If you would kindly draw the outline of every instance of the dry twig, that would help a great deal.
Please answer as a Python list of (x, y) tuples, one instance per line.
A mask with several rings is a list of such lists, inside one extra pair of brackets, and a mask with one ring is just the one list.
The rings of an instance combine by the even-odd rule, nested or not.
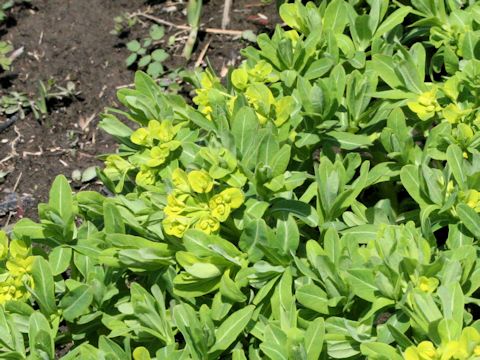
[(208, 40), (204, 47), (202, 49), (199, 55), (197, 60), (196, 61), (194, 67), (196, 68), (200, 66), (205, 56), (209, 46), (211, 42), (211, 40)]
[(18, 154), (16, 151), (16, 145), (19, 140), (20, 140), (21, 136), (21, 135), (16, 126), (14, 126), (14, 130), (17, 135), (15, 139), (13, 139), (10, 145), (11, 150), (9, 154), (4, 158), (1, 161), (0, 159), (0, 164), (1, 164), (16, 156), (18, 156)]
[[(187, 25), (178, 25), (173, 23), (151, 15), (144, 13), (134, 13), (129, 16), (133, 17), (137, 16), (138, 17), (143, 17), (159, 24), (179, 29), (184, 30), (191, 30), (191, 27)], [(213, 34), (233, 36), (241, 36), (244, 31), (240, 30), (231, 30), (215, 28), (200, 28), (200, 31)]]
[(230, 22), (230, 12), (232, 4), (232, 0), (225, 0), (221, 26), (222, 29), (226, 29), (228, 26)]

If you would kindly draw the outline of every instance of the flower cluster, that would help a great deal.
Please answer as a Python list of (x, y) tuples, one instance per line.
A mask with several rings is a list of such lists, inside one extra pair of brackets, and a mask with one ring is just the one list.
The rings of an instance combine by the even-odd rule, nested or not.
[(128, 161), (118, 155), (110, 155), (106, 160), (106, 165), (105, 172), (110, 179), (115, 180), (123, 180), (127, 172), (132, 169), (139, 169), (135, 179), (138, 185), (145, 186), (154, 185), (157, 179), (158, 168), (166, 163), (170, 155), (181, 146), (181, 142), (175, 139), (176, 135), (183, 125), (182, 123), (175, 125), (169, 120), (158, 121), (156, 120), (150, 120), (147, 127), (142, 127), (133, 132), (130, 137), (131, 142), (143, 148), (128, 158)]
[(279, 77), (273, 73), (273, 66), (264, 60), (260, 60), (260, 61), (256, 63), (254, 67), (250, 68), (246, 67), (246, 63), (241, 67), (233, 71), (231, 77), (232, 83), (236, 88), (241, 90), (245, 90), (249, 84), (256, 83), (273, 83), (278, 81)]
[(462, 191), (459, 195), (460, 200), (463, 200), (466, 204), (477, 212), (480, 213), (480, 192), (474, 189), (470, 189), (470, 190), (463, 192)]
[(424, 276), (420, 276), (417, 282), (417, 287), (420, 291), (431, 294), (432, 293), (436, 290), (439, 284), (439, 280), (435, 278), (431, 277), (429, 278)]
[(174, 139), (182, 124), (174, 126), (172, 122), (168, 120), (160, 122), (156, 120), (150, 120), (147, 127), (143, 127), (136, 130), (131, 136), (131, 141), (135, 144), (145, 147), (145, 150), (137, 155), (129, 159), (136, 165), (140, 167), (140, 171), (137, 173), (136, 180), (137, 184), (142, 185), (153, 185), (155, 181), (156, 168), (164, 164), (171, 153), (181, 146), (181, 142)]
[(442, 109), (437, 100), (437, 88), (433, 87), (432, 89), (419, 95), (416, 101), (408, 102), (407, 104), (410, 110), (416, 113), (421, 120), (428, 120), (435, 116), (436, 113), (442, 110)]
[(476, 328), (470, 327), (466, 327), (461, 334), (460, 339), (456, 340), (451, 340), (445, 343), (442, 343), (441, 346), (437, 347), (430, 341), (422, 341), (416, 346), (411, 346), (405, 351), (404, 358), (407, 360), (434, 360), (467, 359), (478, 358), (480, 355), (480, 335)]
[(163, 226), (166, 233), (173, 236), (181, 238), (186, 230), (190, 228), (194, 228), (202, 231), (208, 234), (217, 232), (220, 227), (220, 223), (226, 221), (232, 211), (240, 207), (244, 201), (244, 195), (240, 189), (231, 187), (218, 192), (214, 185), (214, 181), (208, 173), (204, 170), (194, 170), (187, 173), (180, 169), (176, 169), (172, 174), (172, 181), (175, 188), (168, 196), (167, 201), (167, 205), (164, 210), (166, 217), (163, 221)]
[(4, 232), (0, 232), (0, 261), (6, 265), (0, 275), (0, 305), (11, 300), (25, 300), (30, 296), (27, 287), (33, 288), (33, 281), (30, 274), (34, 258), (31, 254), (31, 250), (22, 240), (14, 240), (9, 245), (7, 237)]
[(193, 98), (193, 102), (198, 106), (198, 109), (207, 119), (212, 121), (212, 114), (214, 106), (222, 104), (227, 100), (229, 108), (233, 108), (233, 104), (235, 97), (226, 93), (218, 78), (210, 72), (208, 71), (200, 75), (200, 83), (201, 87), (196, 90), (197, 95)]

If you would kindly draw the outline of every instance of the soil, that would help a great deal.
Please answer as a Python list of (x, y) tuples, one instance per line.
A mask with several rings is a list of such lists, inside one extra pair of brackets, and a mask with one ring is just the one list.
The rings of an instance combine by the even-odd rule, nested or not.
[[(73, 81), (81, 96), (71, 101), (52, 103), (45, 119), (38, 121), (31, 113), (18, 120), (6, 130), (0, 132), (0, 171), (9, 172), (0, 185), (0, 205), (9, 192), (14, 191), (20, 194), (29, 194), (35, 201), (20, 205), (7, 216), (0, 217), (0, 227), (8, 223), (13, 223), (22, 216), (36, 217), (36, 204), (47, 201), (51, 183), (57, 174), (64, 174), (70, 179), (73, 170), (83, 170), (93, 165), (101, 166), (98, 155), (115, 151), (116, 144), (110, 137), (97, 129), (100, 113), (108, 106), (119, 106), (116, 102), (116, 89), (132, 82), (134, 71), (126, 68), (125, 60), (129, 53), (125, 46), (128, 41), (145, 36), (151, 23), (146, 20), (139, 23), (125, 36), (119, 37), (109, 33), (114, 27), (114, 17), (126, 13), (141, 11), (175, 24), (186, 25), (185, 2), (168, 2), (132, 0), (32, 0), (29, 5), (15, 7), (3, 28), (2, 40), (10, 41), (16, 50), (23, 47), (23, 52), (14, 62), (11, 70), (0, 74), (0, 96), (13, 91), (25, 92), (33, 98), (37, 92), (39, 80), (46, 81), (53, 78), (59, 86), (65, 86), (68, 81)], [(209, 63), (218, 74), (225, 75), (229, 66), (237, 65), (241, 60), (239, 52), (247, 43), (243, 40), (230, 36), (201, 33), (191, 60), (187, 63), (181, 56), (182, 48), (181, 37), (177, 45), (170, 48), (170, 60), (165, 64), (172, 69), (179, 66), (193, 66), (206, 47), (206, 51), (202, 66)], [(256, 33), (272, 30), (279, 21), (275, 4), (266, 4), (256, 0), (236, 0), (232, 7), (229, 29), (242, 30), (250, 29)], [(223, 10), (223, 0), (212, 0), (203, 4), (202, 27), (220, 28)], [(166, 37), (178, 33), (178, 29), (169, 28)], [(96, 187), (93, 182), (76, 188)], [(7, 119), (0, 116), (0, 125)]]

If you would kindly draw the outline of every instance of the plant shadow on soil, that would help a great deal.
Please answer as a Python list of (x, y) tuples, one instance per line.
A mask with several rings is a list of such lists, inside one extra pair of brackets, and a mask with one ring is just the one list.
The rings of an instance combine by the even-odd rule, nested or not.
[[(73, 170), (101, 164), (96, 156), (115, 151), (116, 145), (112, 138), (97, 129), (100, 114), (106, 106), (119, 106), (116, 100), (116, 87), (131, 83), (133, 79), (133, 72), (126, 68), (124, 61), (129, 54), (124, 45), (129, 40), (142, 37), (148, 30), (149, 23), (136, 25), (128, 37), (120, 38), (110, 33), (114, 26), (113, 18), (126, 12), (143, 10), (152, 5), (152, 14), (175, 24), (185, 24), (186, 20), (183, 10), (186, 3), (132, 0), (32, 0), (30, 7), (15, 7), (7, 22), (0, 30), (4, 32), (2, 40), (10, 41), (16, 49), (23, 47), (23, 54), (15, 60), (11, 70), (0, 75), (0, 96), (12, 91), (26, 92), (32, 96), (37, 92), (38, 81), (53, 78), (59, 86), (65, 86), (67, 81), (73, 81), (81, 94), (80, 98), (54, 107), (44, 121), (37, 121), (31, 113), (0, 134), (0, 171), (9, 172), (4, 182), (0, 184), (0, 204), (7, 191), (31, 194), (36, 202), (19, 212), (13, 212), (9, 224), (14, 223), (21, 215), (36, 218), (36, 204), (47, 200), (51, 183), (57, 174), (64, 174), (69, 178)], [(241, 60), (239, 51), (248, 44), (242, 40), (220, 35), (202, 33), (189, 64), (181, 56), (180, 46), (166, 63), (167, 69), (194, 64), (203, 48), (209, 42), (206, 58), (217, 73), (227, 66), (238, 65)], [(237, 0), (233, 5), (229, 29), (261, 31), (271, 31), (279, 21), (275, 4), (265, 4), (258, 0)], [(202, 23), (205, 27), (220, 28), (223, 9), (223, 0), (212, 0), (204, 4)], [(0, 217), (0, 228), (5, 225), (8, 216)], [(81, 128), (89, 119), (93, 119), (86, 129)], [(173, 5), (178, 7), (175, 11), (164, 11)], [(98, 189), (100, 185), (88, 184), (90, 189)], [(167, 37), (177, 30), (167, 29)], [(0, 116), (0, 123), (6, 119)]]

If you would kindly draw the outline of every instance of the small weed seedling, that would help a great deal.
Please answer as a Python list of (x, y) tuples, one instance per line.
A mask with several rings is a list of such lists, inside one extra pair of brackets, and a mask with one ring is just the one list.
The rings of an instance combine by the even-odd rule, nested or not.
[(163, 62), (169, 57), (168, 53), (163, 49), (156, 49), (156, 46), (165, 34), (164, 26), (152, 25), (149, 31), (149, 36), (143, 39), (142, 41), (134, 40), (127, 43), (127, 48), (131, 53), (126, 60), (127, 67), (130, 67), (136, 63), (139, 69), (145, 69), (148, 74), (154, 78), (160, 77), (164, 72)]
[(13, 91), (1, 97), (0, 98), (0, 113), (6, 115), (10, 116), (19, 112), (20, 118), (24, 118), (27, 110), (28, 112), (31, 108), (31, 104), (27, 94), (19, 92)]
[(6, 55), (9, 53), (13, 50), (13, 46), (9, 43), (5, 41), (0, 41), (0, 67), (5, 71), (9, 70), (12, 63), (12, 59), (8, 56)]
[(133, 16), (130, 16), (130, 14), (126, 13), (123, 14), (115, 17), (114, 20), (115, 23), (114, 28), (110, 33), (113, 35), (121, 36), (122, 35), (128, 33), (131, 28), (137, 23), (137, 17)]
[(67, 100), (72, 100), (76, 98), (81, 94), (76, 89), (75, 83), (71, 81), (68, 81), (66, 87), (63, 87), (55, 84), (55, 79), (50, 79), (45, 83), (39, 80), (38, 91), (38, 97), (30, 102), (31, 108), (37, 120), (43, 118), (48, 114), (49, 110), (48, 105), (50, 101), (57, 102), (63, 102)]
[(0, 23), (4, 22), (7, 18), (7, 12), (12, 9), (15, 5), (22, 4), (30, 3), (30, 0), (19, 0), (21, 1), (15, 0), (10, 0), (8, 1), (4, 1), (0, 2)]

